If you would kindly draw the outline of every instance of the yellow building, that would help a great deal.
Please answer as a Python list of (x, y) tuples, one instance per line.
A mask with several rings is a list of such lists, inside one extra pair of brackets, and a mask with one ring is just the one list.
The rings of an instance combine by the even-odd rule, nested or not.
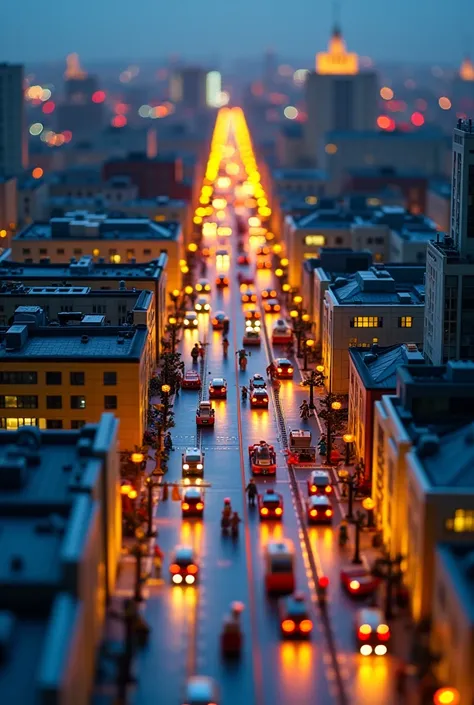
[(98, 422), (104, 411), (112, 411), (120, 419), (119, 440), (121, 448), (133, 450), (135, 445), (141, 445), (146, 426), (148, 403), (148, 383), (154, 368), (154, 351), (149, 343), (148, 331), (145, 325), (123, 328), (112, 326), (85, 326), (39, 327), (18, 323), (0, 330), (0, 428), (11, 430), (30, 425), (45, 429), (77, 429), (89, 422)]

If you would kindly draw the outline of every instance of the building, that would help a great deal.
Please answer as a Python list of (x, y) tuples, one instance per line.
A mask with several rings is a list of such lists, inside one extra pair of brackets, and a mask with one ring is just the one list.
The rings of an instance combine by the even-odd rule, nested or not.
[[(433, 433), (441, 438), (471, 423), (474, 419), (472, 401), (474, 394), (474, 362), (449, 362), (443, 366), (417, 365), (401, 366), (398, 371), (397, 392), (394, 396), (385, 395), (375, 403), (373, 461), (372, 465), (374, 510), (375, 522), (382, 535), (384, 544), (393, 556), (398, 553), (408, 556), (410, 532), (413, 525), (408, 523), (407, 512), (409, 507), (411, 516), (421, 500), (419, 495), (412, 500), (407, 488), (408, 464), (408, 454), (415, 448), (421, 436)], [(452, 466), (440, 457), (437, 461), (440, 479)], [(451, 540), (449, 535), (444, 539), (437, 537), (433, 528), (433, 540)], [(467, 457), (458, 449), (459, 460), (463, 462)], [(445, 489), (433, 493), (444, 499)], [(436, 521), (436, 527), (441, 527), (440, 521)]]
[(434, 179), (429, 182), (427, 194), (426, 213), (427, 217), (431, 219), (436, 225), (439, 231), (447, 233), (450, 229), (451, 186), (449, 179)]
[(64, 100), (56, 107), (56, 132), (70, 131), (75, 141), (89, 137), (103, 128), (104, 120), (104, 102), (106, 98), (105, 92), (100, 90), (97, 76), (89, 75), (81, 69), (78, 54), (70, 54), (67, 58), (67, 68), (65, 73), (64, 90)]
[(11, 238), (17, 227), (17, 180), (15, 177), (5, 178), (0, 177), (0, 253), (11, 246)]
[(340, 28), (335, 26), (327, 51), (316, 55), (316, 70), (307, 74), (305, 85), (305, 99), (308, 118), (304, 126), (308, 154), (319, 166), (318, 155), (319, 151), (324, 145), (325, 134), (332, 130), (361, 131), (376, 129), (378, 81), (376, 73), (372, 71), (361, 71), (357, 54), (347, 52)]
[(115, 177), (129, 177), (130, 181), (138, 187), (138, 198), (143, 199), (154, 199), (164, 194), (173, 199), (191, 200), (191, 189), (184, 180), (183, 162), (181, 158), (174, 155), (159, 157), (150, 160), (144, 153), (130, 153), (127, 158), (110, 160), (103, 165), (102, 178), (106, 182)]
[(116, 264), (133, 263), (139, 260), (151, 261), (160, 257), (164, 251), (167, 255), (167, 275), (169, 289), (181, 288), (180, 260), (184, 258), (184, 246), (182, 230), (178, 222), (152, 222), (147, 219), (111, 218), (81, 211), (67, 214), (62, 218), (53, 218), (48, 222), (34, 223), (19, 232), (12, 241), (11, 255), (13, 260), (27, 264), (49, 260), (50, 262), (57, 263), (80, 259), (89, 253), (97, 263), (101, 257)]
[(24, 66), (5, 63), (0, 63), (0, 178), (19, 176), (28, 165), (28, 145), (25, 119), (24, 92), (23, 84), (24, 80)]
[(466, 56), (461, 64), (458, 74), (454, 77), (451, 88), (452, 101), (452, 105), (457, 116), (461, 117), (465, 117), (474, 113), (474, 65), (470, 57)]
[(91, 166), (80, 166), (67, 169), (51, 176), (49, 190), (49, 197), (53, 199), (57, 198), (68, 199), (93, 199), (102, 204), (109, 209), (119, 209), (123, 203), (138, 198), (138, 187), (126, 176), (114, 176), (107, 180), (103, 180), (100, 168)]
[(17, 209), (16, 213), (17, 227), (18, 231), (35, 221), (47, 219), (47, 203), (50, 190), (50, 186), (45, 179), (35, 179), (29, 175), (18, 179), (16, 193)]
[(200, 66), (181, 67), (171, 78), (170, 95), (171, 99), (185, 108), (195, 111), (204, 110), (207, 106), (207, 80), (208, 72)]
[(12, 326), (0, 329), (0, 428), (14, 430), (23, 426), (37, 426), (41, 429), (77, 429), (90, 422), (97, 422), (105, 410), (113, 410), (120, 420), (119, 440), (122, 450), (132, 450), (142, 442), (147, 423), (148, 399), (148, 383), (154, 368), (154, 358), (148, 339), (148, 331), (144, 325), (123, 327), (92, 325), (89, 318), (86, 325), (47, 327), (41, 327), (41, 308), (38, 312), (18, 312)]
[[(471, 545), (474, 529), (474, 422), (457, 430), (441, 435), (427, 429), (419, 437), (415, 447), (407, 455), (407, 482), (404, 503), (407, 537), (405, 583), (410, 592), (412, 614), (415, 619), (430, 617), (432, 613), (436, 550), (437, 544), (448, 541), (460, 547)], [(460, 645), (456, 639), (456, 648)]]
[(93, 256), (84, 256), (79, 260), (64, 264), (59, 264), (46, 262), (33, 264), (25, 264), (9, 260), (5, 257), (0, 259), (0, 306), (5, 304), (1, 301), (2, 293), (19, 286), (37, 289), (67, 287), (110, 293), (113, 301), (112, 309), (104, 311), (113, 325), (119, 325), (124, 312), (117, 309), (119, 302), (113, 296), (125, 290), (139, 293), (144, 290), (152, 292), (156, 316), (155, 325), (157, 343), (159, 344), (163, 336), (166, 323), (167, 303), (166, 271), (167, 255), (163, 253), (158, 259), (143, 263), (135, 263), (113, 264), (100, 261), (94, 262)]
[(449, 234), (428, 244), (426, 266), (425, 353), (428, 360), (433, 364), (439, 364), (451, 359), (474, 359), (474, 150), (474, 130), (471, 120), (465, 121), (459, 120), (453, 136), (453, 156), (451, 202), (451, 221)]
[(399, 171), (388, 165), (387, 167), (362, 167), (351, 169), (344, 180), (343, 192), (368, 194), (380, 192), (388, 189), (399, 192), (403, 197), (405, 209), (414, 214), (426, 213), (427, 176), (418, 171)]
[(288, 125), (282, 125), (278, 131), (275, 142), (275, 149), (278, 166), (283, 169), (292, 169), (306, 167), (313, 167), (313, 161), (308, 155), (303, 124), (299, 123), (295, 123)]
[(397, 131), (389, 132), (373, 130), (355, 132), (348, 130), (335, 130), (330, 127), (323, 140), (319, 155), (318, 165), (327, 174), (326, 193), (329, 195), (342, 193), (345, 181), (352, 170), (367, 167), (391, 168), (401, 172), (414, 171), (420, 172), (427, 177), (433, 178), (445, 175), (448, 171), (449, 141), (441, 130), (429, 128), (414, 132), (405, 132)]
[(363, 347), (370, 348), (375, 344), (385, 347), (409, 341), (422, 348), (423, 333), (424, 285), (424, 267), (406, 266), (387, 268), (373, 266), (367, 271), (358, 272), (351, 278), (341, 277), (329, 286), (325, 294), (322, 337), (322, 363), (325, 367), (326, 385), (328, 390), (337, 394), (347, 394), (349, 390), (349, 347)]
[[(459, 691), (462, 702), (469, 703), (474, 691), (474, 674), (472, 666), (474, 659), (474, 606), (473, 602), (474, 586), (474, 544), (471, 537), (470, 541), (461, 545), (449, 542), (440, 543), (436, 546), (433, 591), (432, 620), (432, 650), (441, 656), (441, 661), (434, 667), (439, 682), (448, 684)], [(454, 643), (457, 648), (451, 648)]]
[(33, 309), (41, 309), (44, 313), (42, 325), (57, 323), (64, 325), (94, 325), (130, 326), (143, 325), (147, 326), (149, 343), (156, 360), (159, 355), (159, 342), (156, 337), (157, 325), (157, 317), (156, 304), (153, 292), (144, 290), (127, 290), (125, 282), (116, 291), (101, 291), (75, 285), (63, 286), (43, 286), (25, 287), (22, 283), (11, 285), (6, 282), (0, 282), (0, 326), (11, 326), (16, 314), (21, 309), (24, 314)]
[(382, 348), (375, 344), (368, 352), (367, 348), (349, 348), (349, 385), (348, 408), (348, 432), (354, 436), (354, 449), (356, 458), (365, 469), (367, 482), (371, 480), (374, 421), (374, 408), (375, 402), (380, 400), (383, 395), (394, 395), (396, 390), (397, 371), (400, 366), (408, 364), (422, 364), (426, 361), (416, 345), (405, 343)]
[(107, 603), (114, 587), (121, 548), (121, 513), (117, 443), (118, 422), (112, 414), (103, 414), (97, 424), (89, 425), (77, 431), (40, 431), (35, 428), (22, 428), (15, 432), (0, 431), (0, 514), (3, 563), (0, 579), (2, 645), (5, 656), (1, 664), (0, 699), (6, 703), (74, 703), (86, 705), (90, 700), (95, 674), (95, 663), (104, 625)]

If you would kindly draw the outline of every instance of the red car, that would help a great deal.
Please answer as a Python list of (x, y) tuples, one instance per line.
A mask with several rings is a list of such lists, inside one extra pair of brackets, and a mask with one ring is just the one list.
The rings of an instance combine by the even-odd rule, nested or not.
[(227, 381), (223, 378), (214, 378), (210, 383), (208, 388), (209, 394), (210, 399), (227, 399)]
[(275, 299), (277, 296), (277, 291), (274, 289), (270, 288), (266, 288), (261, 291), (261, 295), (262, 299)]
[(253, 273), (249, 270), (244, 270), (246, 271), (239, 271), (238, 276), (238, 281), (240, 285), (244, 284), (249, 285), (254, 285), (255, 280), (254, 277)]
[(268, 409), (269, 401), (268, 393), (266, 389), (254, 389), (251, 393), (250, 400), (250, 404), (251, 408), (261, 408)]
[(281, 308), (279, 301), (277, 299), (273, 298), (274, 299), (266, 299), (263, 303), (263, 305), (265, 312), (269, 313), (280, 312)]
[(181, 388), (184, 389), (201, 390), (201, 381), (200, 377), (198, 373), (192, 370), (185, 371), (185, 373), (183, 378), (181, 382)]
[(283, 498), (281, 494), (277, 493), (273, 489), (268, 489), (264, 495), (258, 495), (258, 506), (260, 519), (281, 519), (283, 515)]
[(225, 288), (229, 286), (229, 280), (227, 276), (223, 274), (219, 274), (216, 278), (215, 282), (217, 288)]
[(353, 597), (366, 596), (372, 595), (378, 587), (380, 583), (380, 578), (373, 576), (369, 570), (363, 566), (357, 565), (349, 565), (341, 569), (340, 576), (341, 583), (348, 593)]
[(292, 379), (294, 370), (292, 363), (288, 359), (284, 358), (276, 358), (274, 362), (276, 369), (276, 375), (277, 379)]
[(309, 524), (324, 523), (332, 523), (333, 511), (331, 503), (327, 497), (322, 495), (311, 495), (307, 501), (307, 518)]
[(272, 263), (270, 259), (258, 259), (257, 262), (257, 269), (261, 270), (264, 269), (271, 269), (272, 265)]
[(318, 469), (313, 471), (307, 481), (308, 495), (333, 495), (333, 489), (329, 474), (327, 470)]
[(239, 255), (237, 259), (237, 264), (241, 266), (247, 266), (250, 264), (250, 260), (248, 256), (249, 255), (243, 254), (241, 255)]
[(203, 517), (204, 507), (203, 491), (196, 487), (190, 487), (185, 490), (181, 504), (182, 516), (183, 518), (194, 517)]
[(280, 600), (278, 605), (279, 611), (281, 634), (282, 638), (287, 639), (305, 639), (309, 638), (313, 629), (313, 623), (310, 615), (310, 611), (303, 594), (295, 593)]
[(276, 474), (276, 454), (273, 446), (268, 444), (264, 440), (249, 447), (249, 456), (251, 464), (252, 473), (256, 475)]

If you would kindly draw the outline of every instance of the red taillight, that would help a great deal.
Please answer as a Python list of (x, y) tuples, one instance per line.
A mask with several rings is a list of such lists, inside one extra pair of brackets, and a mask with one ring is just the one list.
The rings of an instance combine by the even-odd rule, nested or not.
[(280, 311), (280, 307), (281, 309), (280, 304), (279, 306), (278, 304), (274, 306), (274, 311), (276, 312)]
[(308, 619), (305, 619), (300, 622), (299, 626), (299, 630), (304, 633), (307, 633), (311, 631), (313, 626), (312, 621)]
[(318, 581), (318, 583), (319, 587), (325, 590), (329, 585), (329, 578), (326, 576), (321, 576)]
[(257, 300), (257, 299), (256, 295), (252, 295), (251, 300), (253, 301), (251, 302), (256, 302)]
[(268, 402), (268, 397), (266, 397), (264, 398), (263, 399), (264, 402)]
[(377, 634), (380, 640), (383, 641), (387, 641), (390, 637), (390, 630), (388, 626), (384, 624), (382, 624), (377, 627)]
[(275, 509), (275, 514), (278, 516), (282, 515), (283, 511), (284, 510), (280, 507), (279, 507)]
[(328, 485), (325, 488), (325, 492), (329, 494), (329, 492), (330, 494), (333, 490), (332, 486)]
[(282, 630), (286, 633), (291, 633), (295, 631), (296, 626), (294, 621), (289, 619), (284, 619), (281, 625)]
[(360, 582), (356, 580), (351, 580), (349, 584), (349, 589), (354, 592), (359, 590), (360, 586)]
[(328, 509), (325, 511), (325, 515), (328, 517), (330, 517), (334, 514), (333, 513), (332, 509)]
[(180, 566), (177, 564), (175, 563), (170, 565), (169, 569), (172, 574), (176, 574), (180, 572)]
[(262, 507), (260, 511), (261, 515), (265, 516), (268, 515), (269, 510), (266, 507)]
[(317, 489), (316, 485), (312, 484), (314, 485), (311, 485), (311, 492), (316, 492), (317, 490)]
[(369, 639), (372, 632), (372, 628), (368, 624), (365, 624), (361, 625), (358, 631), (358, 636), (360, 640), (365, 640)]
[(318, 512), (316, 509), (312, 509), (311, 511), (310, 509), (310, 516), (315, 517), (317, 516)]
[(189, 510), (190, 509), (190, 505), (188, 503), (184, 502), (182, 505), (182, 509), (185, 511)]
[(245, 294), (242, 298), (242, 302), (246, 303), (247, 302), (249, 301), (249, 297), (246, 295)]
[(226, 390), (225, 386), (224, 388), (223, 386), (221, 389), (221, 392), (225, 392)]
[(215, 317), (212, 321), (213, 325), (217, 325), (218, 323), (217, 319)]
[(202, 502), (198, 502), (196, 505), (196, 509), (198, 510), (202, 510), (204, 508), (204, 504)]
[(192, 564), (187, 567), (187, 572), (190, 574), (195, 574), (198, 572), (198, 568), (196, 565)]

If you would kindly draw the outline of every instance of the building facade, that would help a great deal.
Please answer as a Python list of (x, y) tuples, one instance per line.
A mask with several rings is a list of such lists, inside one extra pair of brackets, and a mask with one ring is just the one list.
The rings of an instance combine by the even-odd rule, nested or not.
[(28, 165), (28, 145), (25, 119), (24, 92), (23, 84), (24, 78), (24, 66), (5, 63), (0, 63), (0, 178), (19, 176)]

